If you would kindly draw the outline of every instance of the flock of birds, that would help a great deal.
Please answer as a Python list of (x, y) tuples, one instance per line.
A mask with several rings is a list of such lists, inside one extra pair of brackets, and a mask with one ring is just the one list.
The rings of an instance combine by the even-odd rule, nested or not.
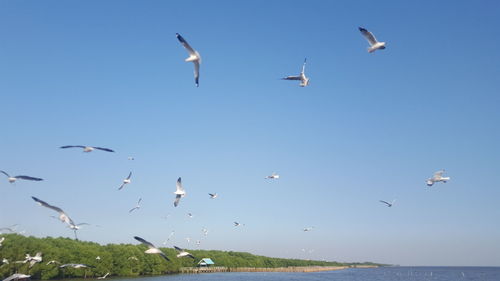
[[(73, 231), (77, 240), (77, 231), (83, 225), (88, 225), (88, 223), (76, 223), (60, 208), (33, 196), (32, 199), (41, 206), (52, 210), (58, 213), (58, 217), (54, 217), (65, 224)], [(199, 88), (199, 82), (201, 58), (200, 54), (188, 44), (188, 43), (180, 34), (176, 33), (176, 37), (182, 45), (187, 50), (189, 57), (185, 61), (194, 63), (194, 75), (195, 85)], [(359, 30), (369, 43), (368, 52), (372, 53), (378, 50), (382, 50), (386, 48), (386, 42), (379, 42), (371, 32), (359, 26)], [(158, 254), (167, 261), (170, 261), (166, 254), (150, 242), (138, 236), (134, 236), (135, 239), (148, 247), (145, 254)], [(282, 78), (283, 80), (300, 81), (299, 87), (305, 87), (309, 85), (309, 79), (305, 74), (306, 60), (305, 58), (300, 75), (293, 75)], [(78, 145), (68, 145), (59, 147), (62, 149), (79, 148), (88, 153), (97, 150), (108, 152), (115, 152), (112, 149), (103, 147)], [(174, 207), (178, 206), (181, 199), (187, 195), (182, 183), (181, 177), (178, 177), (176, 184), (175, 197), (173, 203)], [(434, 173), (434, 175), (426, 180), (427, 186), (432, 186), (436, 183), (441, 182), (445, 183), (450, 180), (450, 177), (443, 177), (445, 170), (441, 170)], [(18, 180), (35, 181), (42, 181), (42, 178), (23, 175), (12, 176), (7, 172), (0, 170), (0, 172), (6, 176), (9, 183), (13, 183)], [(38, 252), (35, 256), (26, 255), (25, 260), (15, 262), (18, 263), (29, 263), (29, 268), (42, 261), (42, 253)], [(174, 246), (178, 258), (187, 257), (194, 259), (196, 258), (184, 249)], [(2, 281), (8, 281), (29, 278), (30, 275), (15, 273)], [(60, 265), (60, 268), (70, 267), (73, 268), (86, 268), (91, 266), (83, 264), (68, 263)], [(118, 190), (122, 190), (126, 185), (131, 183), (132, 172), (130, 172), (119, 187)], [(272, 173), (264, 178), (271, 180), (278, 180), (281, 176), (276, 173)], [(131, 213), (139, 209), (143, 198), (139, 198), (136, 205), (128, 211)], [(388, 207), (392, 207), (396, 200), (388, 201), (378, 200)], [(15, 232), (12, 228), (5, 227), (0, 229), (0, 234), (4, 231)], [(219, 195), (216, 193), (209, 193), (210, 199), (216, 199)], [(246, 225), (235, 220), (234, 227), (240, 227)], [(312, 231), (315, 227), (307, 227), (302, 230), (306, 232)], [(0, 237), (0, 248), (6, 239), (4, 237)], [(2, 262), (7, 265), (10, 262), (4, 258)], [(110, 274), (109, 273), (97, 279), (104, 279)], [(203, 231), (206, 236), (209, 232), (204, 227)], [(60, 263), (56, 261), (49, 261), (47, 264)], [(172, 237), (175, 231), (172, 231), (167, 241)], [(128, 157), (128, 160), (134, 160), (134, 157)], [(189, 213), (188, 215), (191, 219), (193, 215)]]

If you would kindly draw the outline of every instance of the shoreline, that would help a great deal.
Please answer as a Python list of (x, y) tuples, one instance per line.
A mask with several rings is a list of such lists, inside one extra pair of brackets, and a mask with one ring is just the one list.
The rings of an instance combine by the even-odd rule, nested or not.
[(179, 274), (192, 274), (209, 273), (232, 272), (290, 272), (305, 273), (312, 272), (331, 271), (342, 270), (350, 268), (376, 268), (379, 266), (363, 265), (358, 266), (303, 266), (281, 267), (274, 268), (254, 267), (194, 267), (184, 267), (180, 269)]

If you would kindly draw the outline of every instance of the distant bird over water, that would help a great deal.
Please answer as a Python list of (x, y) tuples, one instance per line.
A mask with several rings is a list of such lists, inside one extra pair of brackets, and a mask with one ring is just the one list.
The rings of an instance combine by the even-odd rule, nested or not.
[(195, 257), (193, 255), (186, 251), (176, 246), (174, 246), (175, 250), (178, 252), (177, 257), (179, 258), (188, 256), (186, 257), (189, 257), (195, 259)]
[(31, 275), (22, 274), (18, 273), (16, 273), (2, 280), (3, 281), (10, 281), (14, 280), (25, 279), (30, 278)]
[(277, 173), (273, 172), (272, 175), (266, 176), (265, 179), (279, 179), (280, 177)]
[(377, 50), (378, 49), (385, 49), (385, 42), (378, 42), (373, 34), (365, 28), (359, 27), (359, 30), (363, 36), (367, 39), (370, 45), (369, 49), (368, 47), (368, 52), (371, 53)]
[(188, 52), (189, 53), (189, 57), (184, 60), (187, 62), (193, 62), (194, 66), (194, 73), (195, 83), (198, 88), (199, 86), (199, 70), (201, 62), (201, 57), (199, 53), (191, 47), (183, 37), (178, 33), (176, 33), (176, 37)]
[(126, 176), (128, 177), (124, 179), (122, 184), (121, 185), (118, 190), (120, 190), (127, 184), (131, 183), (131, 178), (130, 180), (132, 173), (131, 171), (128, 176)]
[(434, 173), (433, 177), (432, 178), (428, 178), (426, 181), (427, 186), (431, 187), (434, 183), (438, 182), (442, 182), (445, 183), (450, 180), (450, 177), (443, 177), (445, 170), (443, 169)]
[(19, 179), (26, 180), (37, 181), (41, 181), (44, 180), (40, 178), (23, 175), (14, 176), (10, 176), (9, 174), (2, 170), (0, 170), (0, 173), (2, 173), (7, 176), (9, 183), (13, 183), (17, 180)]
[(305, 74), (306, 59), (304, 59), (304, 61), (301, 73), (299, 75), (293, 76), (288, 76), (281, 79), (284, 80), (299, 80), (301, 81), (299, 85), (300, 87), (304, 87), (308, 86), (309, 82), (309, 78), (306, 77)]
[(165, 260), (170, 261), (170, 259), (158, 248), (151, 243), (140, 237), (136, 236), (133, 238), (150, 248), (144, 252), (147, 254), (158, 254), (164, 258)]
[(173, 193), (177, 195), (176, 196), (174, 203), (174, 207), (177, 207), (181, 198), (185, 197), (186, 193), (184, 189), (181, 181), (181, 177), (179, 177), (176, 184), (176, 191)]
[(396, 200), (391, 200), (393, 201), (389, 203), (389, 202), (382, 200), (380, 200), (378, 201), (387, 205), (387, 207), (392, 207), (394, 204)]
[(64, 264), (58, 267), (63, 268), (69, 267), (77, 269), (83, 268), (87, 268), (92, 267), (94, 266), (90, 266), (85, 264), (76, 264), (73, 263), (69, 264)]
[(110, 152), (114, 152), (114, 150), (108, 148), (98, 147), (91, 146), (73, 145), (65, 145), (67, 146), (63, 146), (59, 147), (62, 149), (71, 148), (82, 148), (83, 150), (83, 152), (91, 152), (97, 149), (98, 150), (100, 150)]

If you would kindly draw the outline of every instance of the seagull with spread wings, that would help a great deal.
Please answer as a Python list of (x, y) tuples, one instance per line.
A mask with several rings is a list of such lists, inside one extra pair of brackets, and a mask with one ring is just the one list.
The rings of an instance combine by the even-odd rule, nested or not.
[(131, 183), (131, 178), (130, 180), (132, 173), (131, 171), (128, 176), (126, 176), (128, 177), (124, 179), (122, 184), (121, 185), (118, 190), (120, 190), (127, 184)]
[(217, 198), (218, 194), (216, 193), (208, 193), (208, 194), (210, 197), (210, 199), (214, 199)]
[(191, 47), (183, 37), (178, 33), (176, 33), (176, 37), (188, 52), (189, 53), (189, 57), (184, 60), (187, 62), (193, 62), (194, 64), (194, 73), (195, 83), (198, 88), (199, 86), (199, 70), (201, 62), (201, 57), (199, 53)]
[(308, 86), (309, 82), (309, 78), (305, 76), (305, 72), (306, 60), (305, 58), (304, 61), (301, 73), (299, 75), (293, 76), (288, 76), (281, 79), (284, 80), (299, 80), (301, 81), (299, 85), (301, 87), (303, 87)]
[(179, 177), (176, 183), (176, 191), (173, 193), (177, 195), (176, 196), (174, 203), (174, 207), (177, 207), (181, 198), (185, 197), (186, 193), (184, 189), (182, 184), (181, 177)]
[(278, 179), (280, 178), (279, 174), (278, 174), (274, 172), (273, 171), (272, 175), (266, 176), (265, 179)]
[(385, 45), (387, 43), (377, 41), (375, 37), (371, 32), (364, 28), (360, 27), (359, 26), (359, 30), (363, 36), (367, 39), (370, 45), (370, 47), (368, 47), (368, 52), (371, 53), (377, 50), (377, 49), (381, 49), (381, 50), (386, 48)]
[(91, 152), (97, 149), (98, 150), (100, 150), (110, 152), (114, 152), (114, 150), (107, 148), (91, 146), (75, 145), (65, 145), (67, 146), (63, 146), (59, 147), (62, 149), (71, 148), (82, 148), (83, 150), (83, 152)]
[(450, 180), (450, 177), (443, 177), (443, 175), (445, 171), (446, 170), (442, 169), (434, 173), (433, 177), (426, 180), (426, 184), (429, 186), (431, 186), (435, 183), (437, 182), (441, 182), (445, 183)]
[(2, 280), (3, 281), (9, 281), (23, 279), (29, 278), (32, 276), (30, 275), (23, 274), (17, 273), (14, 274)]
[(23, 175), (14, 176), (10, 176), (9, 174), (2, 170), (0, 170), (0, 173), (2, 173), (7, 176), (9, 183), (13, 183), (17, 180), (19, 179), (26, 180), (37, 181), (41, 181), (44, 180), (40, 178)]
[(139, 198), (139, 199), (135, 207), (129, 210), (129, 213), (133, 212), (135, 210), (139, 209), (141, 207), (140, 204), (142, 200), (142, 198)]
[(144, 252), (147, 254), (158, 254), (168, 261), (170, 261), (170, 259), (158, 248), (151, 243), (140, 237), (136, 236), (133, 238), (150, 248)]
[(32, 195), (32, 199), (36, 202), (41, 206), (51, 209), (59, 213), (59, 220), (61, 220), (61, 222), (64, 222), (71, 226), (71, 225), (75, 225), (73, 221), (61, 208), (54, 206), (51, 205), (33, 196)]
[(64, 264), (58, 267), (63, 268), (69, 267), (77, 269), (82, 268), (89, 268), (94, 266), (90, 266), (85, 264), (77, 264), (72, 263), (68, 264)]
[(177, 257), (179, 258), (188, 256), (186, 257), (189, 257), (195, 259), (195, 257), (193, 255), (186, 251), (176, 246), (174, 246), (175, 250), (178, 252)]

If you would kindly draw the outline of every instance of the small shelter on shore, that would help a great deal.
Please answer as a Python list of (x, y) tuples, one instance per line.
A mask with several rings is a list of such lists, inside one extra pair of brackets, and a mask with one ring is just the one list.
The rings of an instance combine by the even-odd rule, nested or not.
[(199, 267), (209, 267), (215, 264), (210, 258), (204, 258), (200, 260), (197, 265)]

